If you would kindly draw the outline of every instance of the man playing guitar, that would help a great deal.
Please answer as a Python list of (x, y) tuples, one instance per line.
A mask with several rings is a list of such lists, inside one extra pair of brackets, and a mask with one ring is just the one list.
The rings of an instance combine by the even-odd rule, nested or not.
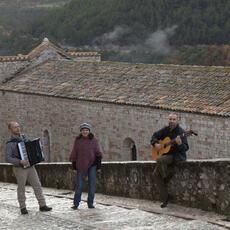
[(169, 201), (170, 197), (168, 193), (167, 185), (169, 180), (173, 175), (173, 164), (178, 161), (186, 161), (186, 152), (189, 148), (186, 135), (184, 130), (179, 126), (178, 121), (178, 116), (174, 113), (170, 113), (168, 119), (168, 126), (161, 129), (153, 134), (151, 140), (151, 144), (156, 151), (157, 152), (164, 148), (163, 144), (161, 144), (161, 140), (167, 138), (171, 139), (170, 143), (170, 147), (168, 152), (158, 156), (156, 160), (157, 162), (153, 175), (156, 183), (160, 192), (160, 195), (163, 203), (161, 205), (162, 208), (166, 207)]

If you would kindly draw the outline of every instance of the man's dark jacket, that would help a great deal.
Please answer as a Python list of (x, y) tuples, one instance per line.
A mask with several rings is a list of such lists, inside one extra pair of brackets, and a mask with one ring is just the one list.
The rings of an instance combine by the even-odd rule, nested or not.
[(169, 126), (167, 126), (158, 131), (153, 134), (151, 140), (151, 145), (152, 143), (153, 147), (156, 142), (157, 144), (159, 140), (163, 140), (165, 137), (169, 137), (171, 140), (175, 139), (179, 134), (180, 136), (182, 141), (182, 145), (178, 145), (175, 143), (172, 145), (168, 153), (166, 154), (170, 154), (173, 155), (175, 161), (185, 161), (186, 159), (186, 151), (188, 151), (189, 147), (185, 133), (185, 132), (177, 123), (177, 126), (172, 130), (171, 131)]

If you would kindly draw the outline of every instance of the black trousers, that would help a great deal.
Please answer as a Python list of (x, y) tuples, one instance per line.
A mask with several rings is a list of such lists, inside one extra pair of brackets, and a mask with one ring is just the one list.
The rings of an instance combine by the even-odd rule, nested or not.
[(159, 190), (160, 194), (161, 200), (164, 201), (168, 198), (168, 193), (167, 182), (168, 177), (171, 177), (174, 171), (173, 162), (174, 164), (174, 159), (172, 155), (168, 155), (166, 154), (157, 158), (157, 163), (155, 169), (153, 173), (154, 179)]

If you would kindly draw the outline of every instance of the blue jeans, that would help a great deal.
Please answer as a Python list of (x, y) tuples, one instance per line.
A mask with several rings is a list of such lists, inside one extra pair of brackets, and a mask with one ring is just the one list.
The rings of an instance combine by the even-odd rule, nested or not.
[[(91, 166), (88, 170), (87, 177), (88, 175), (88, 197), (87, 202), (88, 206), (92, 206), (94, 201), (95, 192), (96, 188), (96, 166)], [(81, 174), (77, 171), (76, 175), (75, 184), (75, 189), (74, 202), (74, 206), (76, 206), (78, 207), (81, 200), (82, 191), (84, 184), (85, 181)]]

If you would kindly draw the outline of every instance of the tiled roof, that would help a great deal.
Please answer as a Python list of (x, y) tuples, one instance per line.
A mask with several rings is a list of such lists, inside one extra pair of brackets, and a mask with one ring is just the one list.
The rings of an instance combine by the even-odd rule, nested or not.
[(58, 54), (64, 57), (68, 57), (68, 54), (62, 49), (56, 46), (52, 43), (46, 38), (44, 38), (43, 42), (32, 50), (28, 55), (27, 55), (30, 60), (38, 56), (39, 56), (42, 51), (47, 49), (51, 49), (55, 50)]
[(56, 46), (46, 38), (44, 38), (41, 44), (40, 44), (36, 47), (30, 52), (26, 55), (10, 56), (0, 56), (0, 62), (4, 62), (23, 61), (28, 61), (40, 56), (40, 55), (42, 52), (42, 51), (50, 49), (54, 50), (61, 56), (65, 58), (78, 57), (90, 57), (99, 56), (101, 55), (97, 52), (73, 52), (69, 51), (67, 52), (61, 48), (60, 48)]
[(163, 65), (132, 64), (128, 63), (108, 62), (82, 62), (58, 60), (56, 61), (48, 61), (32, 69), (17, 74), (0, 86), (0, 89), (26, 93), (31, 93), (54, 96), (58, 96), (68, 98), (86, 100), (143, 106), (200, 113), (224, 116), (230, 116), (230, 67), (211, 67), (189, 66)]
[(0, 56), (0, 62), (7, 62), (22, 61), (28, 61), (28, 56), (26, 55), (21, 55), (17, 56)]
[(68, 51), (67, 54), (72, 57), (76, 57), (89, 56), (100, 56), (100, 53), (96, 52), (75, 52), (77, 51), (74, 52)]

